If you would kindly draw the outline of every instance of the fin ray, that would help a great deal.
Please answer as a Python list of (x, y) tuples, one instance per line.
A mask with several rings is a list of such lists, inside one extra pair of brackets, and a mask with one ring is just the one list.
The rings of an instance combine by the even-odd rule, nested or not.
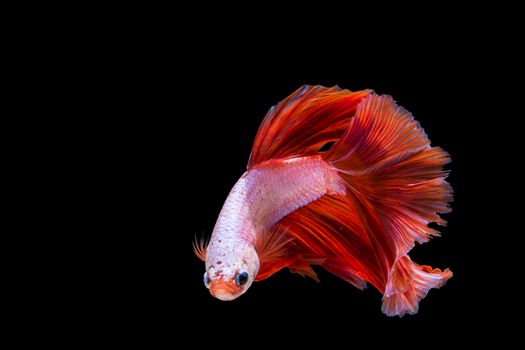
[(209, 243), (208, 240), (202, 237), (198, 240), (195, 236), (193, 243), (192, 241), (193, 250), (195, 254), (198, 258), (204, 262), (206, 261), (206, 251), (208, 243)]

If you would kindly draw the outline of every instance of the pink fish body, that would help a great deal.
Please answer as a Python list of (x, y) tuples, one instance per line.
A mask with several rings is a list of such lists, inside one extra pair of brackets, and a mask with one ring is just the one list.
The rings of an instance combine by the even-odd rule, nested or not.
[[(417, 312), (419, 302), (431, 288), (441, 287), (452, 274), (449, 270), (442, 271), (413, 263), (407, 254), (416, 241), (422, 243), (438, 233), (427, 226), (429, 222), (445, 223), (437, 213), (449, 211), (448, 203), (451, 199), (451, 190), (442, 167), (448, 160), (448, 155), (441, 149), (431, 147), (425, 134), (409, 113), (399, 107), (388, 96), (377, 96), (368, 90), (356, 92), (341, 89), (305, 86), (270, 110), (257, 134), (247, 171), (234, 186), (225, 202), (207, 247), (201, 242), (195, 246), (196, 254), (207, 263), (204, 281), (213, 296), (222, 300), (232, 300), (244, 293), (254, 281), (260, 281), (287, 266), (291, 271), (318, 279), (311, 265), (318, 265), (362, 289), (368, 281), (383, 293), (383, 311), (388, 315), (400, 315)], [(324, 145), (333, 142), (333, 146), (326, 152), (321, 150)]]

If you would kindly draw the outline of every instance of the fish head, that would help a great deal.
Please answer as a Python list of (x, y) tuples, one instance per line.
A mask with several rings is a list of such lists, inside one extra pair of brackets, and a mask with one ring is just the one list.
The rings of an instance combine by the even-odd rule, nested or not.
[(259, 260), (255, 250), (252, 246), (247, 245), (238, 247), (234, 250), (229, 250), (229, 254), (213, 254), (213, 250), (206, 256), (206, 271), (204, 275), (204, 284), (209, 290), (212, 296), (223, 301), (229, 301), (235, 299), (247, 291), (253, 282), (259, 269)]

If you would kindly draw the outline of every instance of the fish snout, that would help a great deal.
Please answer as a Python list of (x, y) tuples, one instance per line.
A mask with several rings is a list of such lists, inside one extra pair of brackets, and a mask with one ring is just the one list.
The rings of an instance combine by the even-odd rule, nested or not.
[(234, 299), (241, 295), (243, 290), (242, 286), (237, 285), (234, 280), (214, 280), (209, 282), (209, 288), (211, 295), (218, 299), (225, 301), (229, 301)]

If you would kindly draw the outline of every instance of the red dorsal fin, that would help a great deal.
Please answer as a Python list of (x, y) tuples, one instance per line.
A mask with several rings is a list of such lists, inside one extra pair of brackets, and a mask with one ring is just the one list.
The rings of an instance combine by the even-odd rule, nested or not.
[(355, 113), (357, 105), (362, 98), (368, 95), (372, 91), (368, 90), (353, 92), (336, 87), (328, 88), (320, 86), (311, 86), (305, 85), (277, 105), (271, 108), (262, 122), (255, 139), (247, 169), (268, 160), (311, 155), (317, 153), (322, 146), (329, 142), (335, 141), (341, 137), (349, 123), (350, 119)]

